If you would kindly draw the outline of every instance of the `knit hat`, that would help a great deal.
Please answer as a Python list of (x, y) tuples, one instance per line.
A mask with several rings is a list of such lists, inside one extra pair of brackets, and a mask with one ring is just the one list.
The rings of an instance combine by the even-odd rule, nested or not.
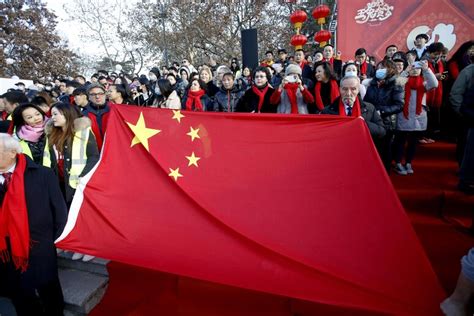
[(95, 88), (99, 88), (105, 92), (106, 92), (106, 89), (101, 84), (97, 83), (94, 83), (90, 84), (87, 88), (87, 93), (89, 94), (91, 90)]
[(301, 76), (302, 75), (302, 71), (300, 66), (295, 64), (290, 64), (286, 67), (285, 72), (285, 76), (288, 76), (290, 74), (297, 74)]
[(397, 52), (392, 56), (392, 60), (395, 61), (399, 61), (406, 62), (406, 57), (404, 53), (402, 52)]
[(187, 74), (189, 79), (190, 73), (190, 71), (188, 67), (184, 66), (180, 67), (178, 70), (178, 74), (182, 74), (180, 73), (184, 70)]

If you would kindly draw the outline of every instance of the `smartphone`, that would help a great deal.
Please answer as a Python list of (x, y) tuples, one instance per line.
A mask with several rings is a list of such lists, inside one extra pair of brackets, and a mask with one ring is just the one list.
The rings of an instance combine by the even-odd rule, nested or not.
[(415, 61), (414, 63), (413, 61), (412, 67), (417, 69), (422, 68), (422, 63), (419, 61)]
[(289, 75), (285, 77), (286, 78), (284, 79), (290, 83), (294, 83), (298, 80), (298, 76), (296, 75)]

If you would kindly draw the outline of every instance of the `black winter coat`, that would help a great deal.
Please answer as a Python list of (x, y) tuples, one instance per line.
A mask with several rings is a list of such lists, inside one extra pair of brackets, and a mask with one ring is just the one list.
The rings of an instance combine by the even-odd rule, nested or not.
[[(201, 103), (203, 107), (203, 111), (213, 111), (213, 103), (211, 98), (206, 94), (205, 94), (200, 97)], [(186, 102), (188, 98), (188, 91), (187, 91), (181, 100), (182, 110), (186, 110)], [(193, 111), (195, 110), (194, 108)]]
[[(384, 137), (386, 133), (386, 131), (381, 118), (375, 109), (375, 107), (370, 103), (360, 100), (361, 115), (364, 119), (370, 131), (371, 135), (374, 140)], [(334, 101), (334, 103), (324, 109), (321, 114), (339, 115), (339, 103), (340, 97)]]
[(214, 97), (214, 101), (213, 105), (214, 111), (219, 112), (235, 112), (237, 104), (241, 97), (242, 97), (246, 91), (236, 86), (231, 90), (226, 90), (222, 88), (216, 94)]
[(26, 156), (27, 163), (24, 177), (25, 187), (25, 195), (27, 207), (30, 236), (32, 243), (29, 254), (29, 259), (27, 271), (22, 273), (15, 269), (10, 261), (4, 264), (0, 260), (0, 297), (3, 291), (8, 291), (19, 285), (24, 289), (33, 289), (44, 286), (49, 283), (55, 281), (58, 277), (57, 258), (54, 240), (59, 237), (63, 230), (67, 219), (67, 208), (58, 184), (57, 178), (50, 169), (36, 164), (28, 157)]
[[(236, 112), (258, 112), (259, 97), (254, 93), (252, 88), (249, 88), (245, 93), (240, 99), (237, 104), (236, 108)], [(270, 100), (271, 96), (275, 90), (269, 86), (268, 89), (264, 97), (264, 101), (260, 112), (265, 113), (277, 113), (277, 105), (271, 105)]]
[(400, 113), (403, 109), (404, 103), (404, 86), (402, 79), (397, 76), (394, 76), (384, 81), (386, 82), (379, 87), (378, 85), (379, 81), (376, 77), (371, 80), (364, 98), (364, 101), (368, 102), (374, 105), (376, 110), (378, 110), (387, 130), (394, 130), (396, 127), (396, 114)]
[(211, 79), (206, 85), (206, 94), (212, 99), (219, 90), (219, 89)]

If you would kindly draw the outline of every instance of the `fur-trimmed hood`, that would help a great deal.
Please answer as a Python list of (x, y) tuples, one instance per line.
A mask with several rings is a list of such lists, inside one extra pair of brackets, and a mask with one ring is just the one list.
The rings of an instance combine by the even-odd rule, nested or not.
[[(84, 130), (91, 127), (91, 120), (87, 117), (79, 117), (74, 120), (74, 130), (75, 132)], [(50, 118), (46, 124), (45, 127), (45, 132), (48, 136), (51, 132), (54, 126), (53, 124), (53, 120)]]
[(396, 79), (396, 84), (401, 86), (405, 86), (408, 81), (408, 77), (403, 76), (399, 75), (398, 75)]
[[(407, 84), (408, 79), (407, 77), (398, 75), (395, 75), (387, 80), (386, 83), (389, 84), (393, 84), (401, 86), (405, 86), (406, 82)], [(368, 79), (363, 80), (362, 84), (367, 87), (368, 87), (372, 84), (376, 85), (378, 80), (375, 78), (370, 78)]]

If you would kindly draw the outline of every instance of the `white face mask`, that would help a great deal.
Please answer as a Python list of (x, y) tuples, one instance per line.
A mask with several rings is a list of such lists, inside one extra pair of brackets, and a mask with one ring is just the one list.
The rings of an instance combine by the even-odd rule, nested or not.
[(348, 77), (357, 77), (357, 71), (346, 71), (345, 76)]

